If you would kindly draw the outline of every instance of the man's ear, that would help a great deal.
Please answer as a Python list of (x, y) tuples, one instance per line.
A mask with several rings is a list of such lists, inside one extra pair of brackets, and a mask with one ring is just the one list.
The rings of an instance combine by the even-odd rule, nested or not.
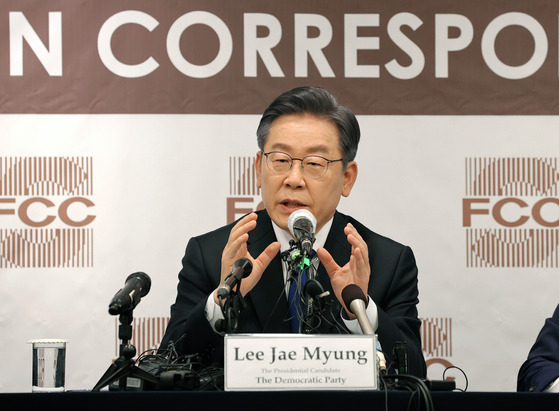
[(261, 175), (262, 155), (262, 151), (258, 151), (256, 155), (255, 163), (254, 168), (255, 166), (256, 180), (256, 184), (259, 189), (261, 188)]
[(344, 197), (348, 197), (356, 180), (358, 173), (358, 169), (357, 165), (355, 161), (350, 161), (344, 173), (344, 180), (342, 190), (342, 194)]

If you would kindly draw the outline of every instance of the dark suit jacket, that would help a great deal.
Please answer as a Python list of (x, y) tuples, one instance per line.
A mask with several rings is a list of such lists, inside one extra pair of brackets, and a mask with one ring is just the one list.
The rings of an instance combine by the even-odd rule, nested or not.
[(527, 359), (520, 368), (518, 377), (517, 386), (517, 391), (526, 391), (541, 392), (552, 382), (559, 377), (559, 304), (555, 310), (552, 317), (546, 320), (529, 354)]
[[(351, 248), (343, 231), (348, 222), (352, 223), (368, 245), (371, 270), (368, 294), (377, 305), (379, 325), (377, 333), (389, 364), (393, 360), (392, 349), (396, 341), (407, 341), (409, 373), (422, 378), (426, 375), (426, 367), (422, 352), (419, 330), (420, 322), (416, 306), (418, 302), (417, 267), (411, 249), (373, 232), (349, 216), (336, 212), (324, 247), (329, 251), (338, 265), (343, 266), (350, 260)], [(176, 302), (171, 308), (171, 319), (161, 345), (164, 349), (171, 340), (176, 341), (184, 335), (176, 347), (180, 354), (207, 352), (208, 348), (214, 350), (211, 360), (223, 363), (223, 337), (214, 332), (205, 317), (205, 305), (209, 294), (219, 286), (221, 271), (221, 253), (227, 242), (230, 231), (234, 223), (209, 233), (190, 239), (182, 262), (183, 268), (179, 274), (178, 292)], [(237, 333), (289, 333), (288, 308), (279, 253), (272, 261), (255, 288), (245, 296), (247, 307), (241, 314)], [(250, 232), (247, 244), (248, 250), (253, 257), (257, 257), (270, 243), (277, 241), (267, 211), (258, 212), (257, 227)], [(317, 279), (334, 296), (326, 270), (320, 264)], [(335, 297), (332, 297), (332, 311), (338, 322), (342, 322), (339, 317), (341, 306)], [(333, 331), (327, 327), (320, 332), (328, 333)]]

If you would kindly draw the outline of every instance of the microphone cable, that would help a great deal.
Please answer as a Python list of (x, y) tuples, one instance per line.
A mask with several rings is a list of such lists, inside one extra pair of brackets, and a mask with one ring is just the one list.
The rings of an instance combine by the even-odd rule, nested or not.
[[(425, 411), (434, 411), (434, 406), (430, 392), (424, 382), (420, 379), (412, 375), (402, 374), (387, 374), (383, 375), (379, 375), (385, 387), (385, 398), (387, 398), (387, 389), (401, 389), (409, 391), (412, 395), (410, 398), (410, 404), (416, 393), (418, 396), (417, 401), (419, 401), (417, 409), (419, 409), (422, 401)], [(385, 401), (385, 406), (387, 405), (387, 401)]]
[(267, 331), (266, 330), (268, 326), (273, 314), (276, 310), (281, 300), (281, 298), (286, 298), (286, 292), (285, 287), (282, 287), (282, 290), (277, 298), (272, 310), (269, 315), (265, 323), (264, 324), (262, 331), (263, 333)]
[(338, 318), (341, 318), (341, 305), (340, 307), (340, 311), (334, 314), (332, 300), (335, 298), (330, 295), (325, 298), (323, 311), (313, 313), (320, 321), (320, 323), (315, 329), (318, 333), (318, 327), (324, 324), (330, 326), (329, 333), (346, 334), (350, 334), (349, 330), (348, 330), (343, 323), (338, 320)]
[(467, 376), (465, 372), (460, 368), (456, 366), (453, 365), (448, 367), (443, 371), (442, 378), (443, 381), (446, 381), (445, 375), (446, 377), (446, 372), (451, 369), (455, 369), (461, 372), (465, 380), (465, 386), (463, 389), (459, 388), (456, 388), (456, 390), (464, 392), (466, 392), (469, 384)]

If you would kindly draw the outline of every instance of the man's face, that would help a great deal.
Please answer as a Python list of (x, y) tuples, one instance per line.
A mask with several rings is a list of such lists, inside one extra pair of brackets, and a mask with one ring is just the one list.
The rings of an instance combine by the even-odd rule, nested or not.
[[(290, 170), (283, 174), (272, 173), (266, 163), (266, 158), (259, 151), (255, 162), (257, 180), (257, 184), (261, 191), (263, 202), (272, 220), (283, 229), (288, 230), (287, 222), (290, 214), (297, 209), (308, 209), (317, 219), (317, 233), (333, 215), (342, 195), (348, 197), (357, 176), (357, 166), (355, 162), (350, 162), (344, 171), (342, 161), (329, 164), (326, 174), (319, 178), (309, 177), (303, 172), (300, 161), (295, 160)], [(331, 121), (308, 114), (299, 115), (291, 114), (279, 117), (272, 123), (264, 149), (265, 153), (273, 151), (282, 151), (294, 158), (303, 158), (310, 155), (318, 155), (330, 160), (342, 159), (342, 152), (339, 147), (339, 136), (337, 128)]]

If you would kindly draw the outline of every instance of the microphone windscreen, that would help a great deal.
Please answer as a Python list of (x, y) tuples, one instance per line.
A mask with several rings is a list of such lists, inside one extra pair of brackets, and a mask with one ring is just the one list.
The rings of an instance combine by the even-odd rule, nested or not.
[(367, 299), (360, 287), (355, 284), (348, 284), (342, 291), (342, 298), (346, 307), (351, 310), (350, 308), (351, 302), (357, 299), (362, 300), (367, 305)]
[(142, 281), (144, 285), (142, 287), (141, 297), (143, 297), (147, 295), (150, 289), (151, 285), (151, 280), (149, 276), (145, 273), (141, 272), (137, 272), (128, 276), (128, 277), (125, 282), (125, 283), (132, 279), (133, 278), (137, 278), (141, 281)]
[(288, 222), (288, 228), (292, 235), (297, 239), (294, 229), (295, 224), (298, 219), (303, 218), (307, 219), (311, 223), (311, 227), (309, 227), (308, 232), (314, 234), (315, 229), (317, 224), (317, 221), (315, 217), (309, 210), (305, 209), (298, 209), (289, 215)]
[(323, 293), (324, 293), (324, 290), (322, 286), (317, 280), (311, 279), (305, 283), (304, 289), (304, 293), (310, 296), (310, 298), (316, 299), (317, 297)]
[(241, 259), (236, 260), (233, 265), (233, 271), (237, 268), (242, 268), (243, 278), (247, 277), (252, 271), (253, 266), (250, 260), (249, 260), (245, 258), (241, 258)]

